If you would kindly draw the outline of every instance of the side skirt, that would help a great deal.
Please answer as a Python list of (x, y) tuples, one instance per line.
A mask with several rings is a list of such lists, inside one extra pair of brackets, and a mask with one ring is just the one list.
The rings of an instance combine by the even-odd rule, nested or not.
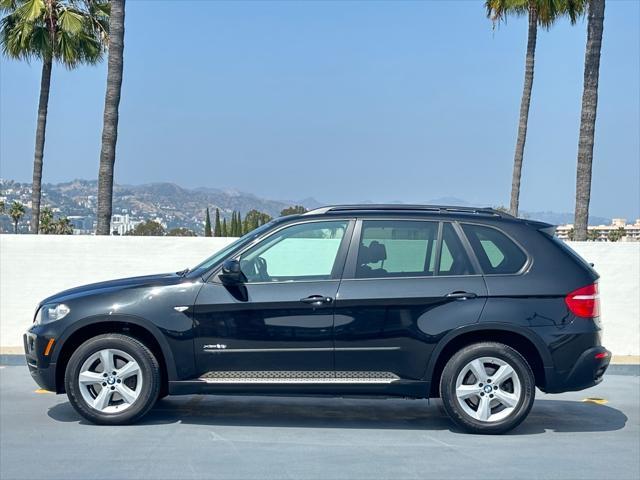
[(395, 397), (428, 398), (430, 390), (429, 382), (399, 379), (387, 383), (364, 382), (313, 382), (309, 381), (293, 383), (281, 382), (234, 382), (230, 381), (220, 382), (212, 382), (201, 379), (169, 381), (169, 395), (192, 395), (196, 394), (213, 395), (267, 395), (300, 396), (367, 397)]

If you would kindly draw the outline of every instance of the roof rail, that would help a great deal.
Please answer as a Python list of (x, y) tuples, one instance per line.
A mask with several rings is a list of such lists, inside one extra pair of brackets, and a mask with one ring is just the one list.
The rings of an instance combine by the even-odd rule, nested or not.
[(420, 211), (438, 213), (458, 213), (488, 215), (506, 218), (516, 218), (511, 215), (503, 211), (488, 207), (475, 207), (431, 205), (393, 204), (355, 204), (351, 205), (345, 205), (327, 206), (318, 208), (305, 213), (304, 215), (313, 215), (324, 214), (329, 212), (350, 211)]

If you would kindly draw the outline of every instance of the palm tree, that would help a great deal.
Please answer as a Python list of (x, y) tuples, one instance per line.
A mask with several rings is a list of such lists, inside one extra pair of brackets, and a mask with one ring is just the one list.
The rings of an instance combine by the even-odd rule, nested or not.
[(114, 168), (117, 138), (118, 117), (123, 71), (123, 63), (125, 7), (125, 0), (111, 0), (111, 9), (109, 21), (109, 48), (107, 82), (105, 97), (105, 102), (98, 182), (97, 235), (109, 235), (112, 211), (113, 187)]
[(588, 28), (585, 56), (584, 79), (581, 118), (577, 162), (576, 197), (574, 226), (575, 230), (575, 240), (580, 241), (587, 240), (588, 234), (587, 230), (591, 186), (593, 153), (598, 95), (599, 71), (604, 20), (605, 0), (589, 0), (588, 13)]
[(39, 224), (39, 232), (43, 234), (49, 234), (54, 233), (56, 224), (55, 223), (54, 217), (52, 209), (48, 207), (45, 207), (41, 209)]
[(524, 85), (521, 101), (518, 131), (514, 159), (510, 205), (510, 211), (512, 215), (518, 216), (521, 175), (527, 131), (529, 110), (533, 83), (537, 29), (539, 25), (548, 30), (559, 17), (566, 15), (570, 18), (571, 24), (575, 23), (584, 10), (585, 0), (485, 0), (486, 15), (494, 22), (494, 28), (500, 21), (505, 21), (509, 15), (523, 16), (528, 14), (528, 36), (525, 63)]
[(9, 215), (14, 223), (14, 233), (17, 234), (18, 232), (18, 224), (20, 220), (25, 214), (25, 209), (24, 205), (19, 202), (14, 201), (11, 206), (9, 211)]
[(34, 58), (42, 60), (42, 68), (36, 132), (32, 189), (32, 204), (31, 227), (32, 233), (38, 233), (40, 212), (42, 172), (49, 96), (53, 61), (60, 62), (70, 70), (82, 64), (96, 64), (101, 60), (107, 40), (109, 7), (107, 0), (0, 0), (0, 13), (7, 13), (0, 22), (0, 41), (4, 54), (11, 58), (27, 60)]

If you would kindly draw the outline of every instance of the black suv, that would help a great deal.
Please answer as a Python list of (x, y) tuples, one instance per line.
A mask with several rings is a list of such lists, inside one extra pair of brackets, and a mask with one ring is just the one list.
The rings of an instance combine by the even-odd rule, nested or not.
[(296, 394), (345, 396), (370, 395), (420, 398), (439, 397), (453, 421), (469, 432), (502, 433), (521, 423), (532, 407), (535, 391), (556, 392), (585, 389), (600, 382), (610, 360), (610, 352), (601, 346), (597, 272), (554, 236), (554, 226), (516, 218), (492, 209), (433, 206), (381, 205), (327, 206), (301, 215), (280, 217), (244, 236), (189, 271), (102, 282), (65, 291), (42, 301), (24, 341), (28, 368), (41, 388), (67, 394), (70, 402), (83, 417), (100, 424), (121, 424), (136, 421), (151, 409), (157, 399), (170, 394)]

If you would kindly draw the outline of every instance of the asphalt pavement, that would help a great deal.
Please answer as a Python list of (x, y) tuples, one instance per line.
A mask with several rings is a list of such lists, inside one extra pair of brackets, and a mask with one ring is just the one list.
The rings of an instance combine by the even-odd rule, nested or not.
[(462, 433), (450, 424), (439, 401), (393, 399), (360, 399), (285, 397), (198, 396), (170, 397), (160, 401), (142, 422), (133, 426), (111, 427), (90, 425), (76, 414), (63, 394), (39, 393), (25, 366), (0, 366), (0, 479), (174, 479), (178, 478), (247, 479), (352, 479), (403, 478), (500, 479), (640, 479), (640, 377), (632, 375), (606, 375), (603, 384), (585, 391), (556, 395), (538, 394), (529, 418), (509, 435), (483, 436)]

